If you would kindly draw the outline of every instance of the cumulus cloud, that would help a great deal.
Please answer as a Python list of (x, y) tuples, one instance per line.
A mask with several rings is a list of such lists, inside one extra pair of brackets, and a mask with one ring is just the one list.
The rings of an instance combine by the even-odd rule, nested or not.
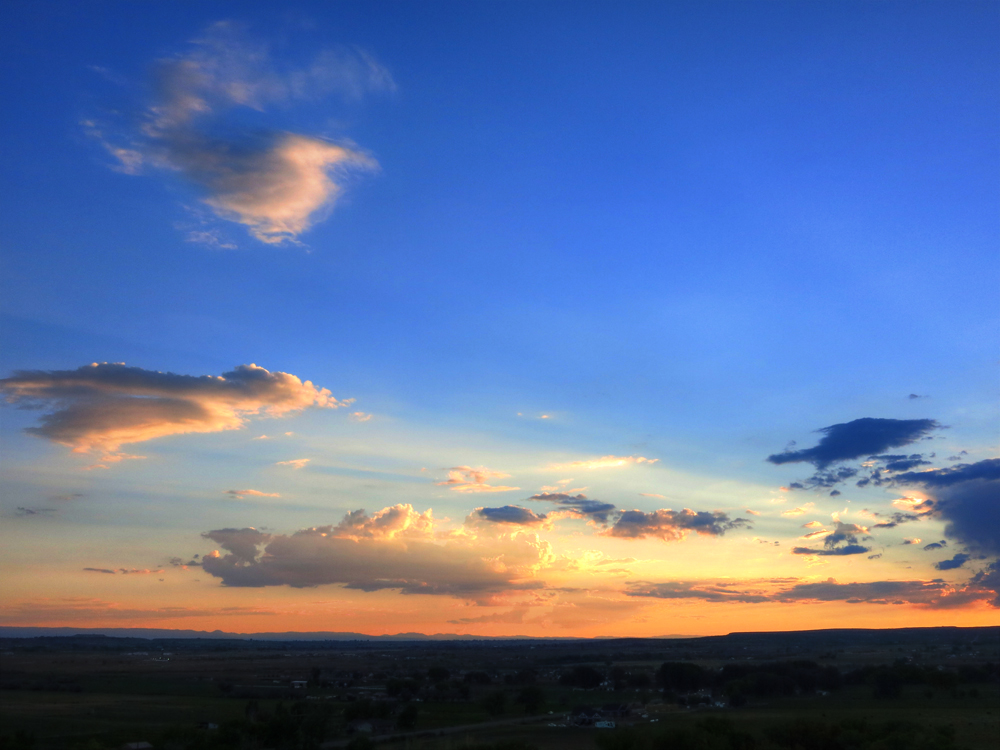
[(655, 537), (667, 541), (676, 541), (684, 539), (689, 532), (693, 531), (700, 535), (721, 536), (727, 531), (738, 528), (748, 528), (752, 525), (747, 519), (739, 518), (731, 520), (726, 513), (719, 511), (710, 512), (685, 509), (679, 512), (668, 509), (661, 509), (647, 513), (639, 510), (623, 511), (613, 526), (604, 533), (609, 536), (624, 538), (638, 538)]
[(221, 579), (224, 585), (240, 587), (289, 586), (302, 588), (331, 584), (367, 591), (394, 589), (406, 594), (446, 595), (481, 602), (491, 601), (507, 592), (542, 587), (535, 574), (554, 560), (550, 547), (531, 532), (517, 528), (507, 532), (491, 534), (471, 532), (437, 533), (429, 512), (420, 515), (407, 504), (381, 510), (370, 517), (361, 510), (346, 515), (339, 525), (308, 528), (289, 534), (266, 534), (252, 528), (213, 530), (202, 535), (223, 549), (202, 557), (202, 567), (208, 573)]
[(614, 504), (589, 499), (583, 494), (572, 495), (564, 492), (542, 492), (527, 498), (531, 501), (549, 502), (558, 506), (563, 515), (581, 518), (586, 518), (602, 524), (607, 524), (609, 516), (617, 512)]
[(818, 430), (824, 435), (815, 447), (799, 450), (789, 450), (769, 456), (767, 460), (776, 464), (807, 462), (822, 470), (834, 463), (883, 453), (888, 449), (913, 443), (941, 426), (933, 419), (904, 420), (875, 418), (861, 418), (850, 422), (832, 425)]
[(459, 466), (448, 469), (448, 480), (436, 483), (440, 486), (448, 486), (451, 490), (464, 493), (495, 492), (502, 492), (518, 490), (518, 487), (487, 484), (492, 479), (509, 477), (510, 475), (502, 472), (490, 470), (482, 467), (476, 468), (465, 466)]
[(247, 496), (260, 497), (280, 498), (280, 493), (268, 493), (252, 489), (247, 489), (237, 490), (231, 489), (224, 492), (226, 494), (232, 496), (238, 499), (242, 499)]
[(660, 459), (652, 459), (641, 456), (620, 456), (608, 455), (595, 459), (583, 460), (566, 463), (553, 466), (552, 468), (561, 470), (566, 469), (585, 469), (589, 470), (596, 469), (621, 467), (625, 466), (641, 464), (652, 464), (657, 463)]
[(0, 390), (8, 403), (24, 408), (48, 409), (37, 427), (27, 428), (27, 432), (66, 446), (79, 453), (95, 452), (104, 454), (101, 460), (105, 463), (132, 457), (116, 452), (120, 446), (176, 434), (213, 432), (243, 428), (250, 416), (282, 417), (310, 407), (337, 408), (351, 402), (338, 400), (327, 390), (288, 373), (272, 372), (253, 364), (240, 366), (220, 376), (194, 376), (148, 370), (119, 363), (96, 363), (73, 370), (18, 371), (11, 377), (0, 380)]
[[(134, 175), (147, 166), (180, 175), (202, 192), (202, 201), (217, 217), (244, 225), (259, 241), (275, 244), (295, 239), (332, 206), (342, 191), (347, 171), (375, 168), (375, 160), (353, 147), (302, 133), (247, 128), (242, 112), (256, 111), (258, 120), (277, 105), (284, 109), (295, 102), (314, 101), (334, 93), (354, 100), (367, 91), (392, 90), (395, 86), (388, 71), (362, 50), (326, 50), (299, 68), (281, 70), (272, 59), (267, 45), (255, 40), (236, 24), (222, 22), (212, 25), (180, 54), (156, 62), (152, 100), (144, 114), (141, 127), (127, 136), (128, 143), (116, 143), (93, 121), (83, 125), (119, 161), (119, 170)], [(196, 232), (222, 244), (211, 230)]]
[(394, 539), (398, 537), (425, 537), (432, 533), (435, 523), (431, 509), (419, 514), (408, 504), (399, 504), (382, 509), (369, 516), (363, 508), (347, 513), (333, 531), (337, 536), (354, 539)]

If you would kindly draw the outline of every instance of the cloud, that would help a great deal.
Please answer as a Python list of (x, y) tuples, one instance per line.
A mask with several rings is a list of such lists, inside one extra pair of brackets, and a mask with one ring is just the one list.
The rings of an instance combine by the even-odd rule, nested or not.
[(652, 497), (658, 499), (666, 499), (665, 495), (654, 493), (639, 493), (640, 496), (647, 497)]
[(754, 516), (760, 516), (761, 512), (747, 508), (745, 511), (748, 514)]
[(936, 563), (934, 566), (937, 570), (944, 571), (960, 568), (964, 566), (966, 562), (970, 559), (970, 555), (963, 553), (958, 553), (953, 558)]
[(49, 514), (53, 514), (59, 512), (54, 508), (33, 508), (18, 506), (16, 509), (15, 514), (19, 516), (44, 516)]
[(521, 624), (528, 610), (524, 608), (520, 608), (501, 613), (497, 613), (469, 618), (461, 618), (453, 620), (448, 620), (449, 624)]
[(8, 403), (25, 408), (39, 408), (51, 410), (40, 418), (40, 426), (27, 428), (27, 432), (66, 446), (79, 453), (100, 452), (104, 463), (134, 457), (116, 452), (120, 446), (176, 434), (213, 432), (243, 428), (250, 416), (282, 417), (311, 407), (335, 409), (351, 402), (336, 400), (329, 391), (288, 373), (269, 371), (253, 364), (242, 365), (220, 376), (194, 376), (147, 370), (118, 363), (96, 363), (73, 370), (18, 371), (11, 377), (0, 380), (0, 389)]
[[(405, 594), (445, 595), (481, 602), (492, 601), (506, 592), (541, 588), (544, 584), (535, 577), (540, 569), (554, 560), (549, 545), (530, 532), (520, 529), (490, 535), (466, 531), (437, 535), (429, 513), (417, 514), (409, 505), (381, 510), (369, 519), (362, 510), (347, 515), (339, 525), (304, 529), (290, 534), (265, 534), (253, 528), (208, 531), (202, 536), (217, 543), (226, 553), (215, 552), (201, 558), (204, 571), (221, 579), (224, 585), (238, 587), (289, 586), (298, 588), (334, 584), (365, 591), (395, 589)], [(391, 517), (396, 520), (383, 525), (379, 519)]]
[(373, 415), (368, 413), (358, 411), (354, 412), (350, 415), (351, 420), (360, 423), (368, 422), (372, 419)]
[[(838, 583), (833, 577), (821, 582), (793, 582), (789, 579), (742, 582), (736, 581), (679, 581), (655, 583), (641, 581), (629, 582), (624, 593), (629, 596), (671, 599), (695, 599), (711, 602), (759, 603), (844, 602), (852, 604), (915, 605), (922, 608), (937, 609), (960, 607), (989, 599), (995, 595), (996, 582), (990, 576), (1000, 577), (1000, 566), (988, 569), (976, 576), (965, 586), (953, 586), (941, 580), (878, 581)], [(1000, 596), (990, 604), (1000, 607)]]
[(867, 553), (871, 551), (871, 548), (855, 544), (849, 544), (842, 547), (818, 549), (813, 548), (799, 547), (793, 548), (792, 553), (799, 555), (834, 556), (846, 556)]
[(486, 484), (490, 479), (510, 477), (510, 475), (502, 472), (494, 471), (482, 467), (476, 468), (465, 466), (459, 466), (448, 469), (448, 480), (435, 483), (440, 486), (448, 486), (451, 490), (464, 493), (493, 492), (500, 492), (513, 491), (521, 488), (516, 487)]
[(752, 524), (746, 519), (739, 518), (731, 520), (727, 514), (720, 511), (709, 512), (686, 509), (676, 512), (669, 509), (661, 509), (648, 513), (638, 510), (623, 511), (612, 528), (606, 530), (605, 535), (623, 538), (636, 538), (655, 537), (667, 541), (676, 541), (684, 539), (689, 532), (693, 531), (700, 535), (721, 536), (727, 531), (737, 528), (749, 528)]
[(268, 493), (252, 489), (248, 489), (236, 490), (231, 489), (224, 492), (238, 499), (242, 499), (246, 496), (279, 498), (281, 497), (279, 493)]
[[(333, 94), (356, 100), (368, 91), (391, 90), (395, 87), (389, 72), (365, 52), (354, 49), (326, 50), (300, 68), (279, 70), (266, 45), (251, 38), (241, 26), (227, 22), (213, 24), (182, 53), (156, 62), (152, 101), (143, 115), (141, 127), (128, 135), (126, 144), (115, 143), (93, 122), (84, 123), (85, 130), (119, 160), (119, 171), (137, 175), (146, 166), (181, 176), (202, 192), (201, 201), (219, 218), (244, 225), (259, 241), (275, 244), (294, 240), (337, 201), (349, 171), (377, 167), (375, 160), (355, 148), (310, 135), (247, 127), (244, 114), (253, 110), (260, 121), (275, 104), (286, 110), (294, 102), (314, 101)], [(223, 245), (211, 230), (191, 233), (189, 239)]]
[[(910, 522), (920, 520), (923, 514), (895, 512), (888, 516), (888, 520), (874, 524), (873, 528), (882, 529), (894, 528), (899, 525)], [(880, 513), (872, 513), (876, 517), (884, 517)]]
[(334, 529), (336, 536), (354, 539), (394, 539), (400, 537), (425, 537), (432, 533), (435, 523), (431, 509), (419, 514), (408, 504), (398, 504), (376, 512), (370, 517), (363, 508), (348, 513)]
[(927, 581), (885, 581), (841, 583), (832, 578), (824, 582), (799, 583), (779, 593), (775, 598), (781, 601), (843, 601), (851, 603), (902, 604), (919, 604), (936, 607), (956, 606), (968, 603), (972, 599), (964, 595), (962, 590), (951, 587), (939, 580)]
[(594, 459), (584, 460), (555, 465), (550, 468), (562, 470), (577, 469), (585, 469), (590, 470), (595, 469), (619, 467), (640, 464), (652, 464), (657, 463), (660, 459), (651, 459), (640, 456), (620, 456), (609, 455)]
[(924, 546), (923, 549), (925, 551), (931, 551), (943, 548), (947, 546), (947, 540), (941, 540), (938, 542), (930, 543)]
[[(794, 547), (791, 553), (801, 555), (832, 556), (846, 556), (872, 552), (871, 549), (858, 544), (858, 536), (869, 533), (867, 528), (856, 524), (849, 524), (837, 521), (835, 529), (831, 532), (814, 532), (803, 538), (811, 538), (825, 534), (823, 549), (800, 547)], [(846, 544), (842, 547), (837, 547), (842, 543)]]
[(817, 528), (822, 527), (823, 524), (817, 521), (811, 521), (803, 524), (802, 528)]
[(305, 467), (312, 459), (306, 458), (302, 458), (300, 459), (295, 459), (276, 462), (275, 465), (280, 466), (288, 466), (296, 470), (299, 470)]
[(540, 525), (546, 521), (546, 516), (537, 514), (530, 510), (522, 507), (509, 505), (501, 507), (493, 508), (487, 507), (477, 508), (471, 513), (466, 522), (473, 523), (480, 520), (495, 523), (529, 526)]
[(801, 507), (792, 508), (781, 512), (782, 517), (795, 517), (803, 515), (813, 509), (813, 503), (809, 503)]
[(767, 460), (776, 464), (799, 462), (811, 463), (821, 470), (834, 463), (882, 453), (887, 449), (906, 445), (918, 440), (941, 426), (934, 420), (928, 419), (906, 420), (871, 418), (860, 418), (847, 423), (837, 424), (822, 428), (818, 432), (825, 433), (816, 446), (801, 450), (790, 450), (769, 456)]
[(663, 599), (696, 599), (704, 601), (721, 602), (763, 603), (770, 600), (770, 595), (758, 590), (741, 588), (735, 588), (733, 584), (714, 582), (693, 582), (677, 581), (657, 583), (637, 581), (628, 583), (625, 594), (632, 597), (647, 597)]
[(163, 569), (152, 570), (148, 569), (125, 568), (111, 569), (106, 569), (90, 567), (86, 567), (81, 570), (88, 572), (92, 572), (104, 574), (122, 574), (124, 575), (133, 574), (145, 575), (163, 573)]
[(555, 503), (567, 515), (580, 518), (587, 518), (602, 524), (607, 524), (610, 515), (617, 513), (614, 504), (589, 499), (583, 494), (572, 495), (561, 492), (542, 492), (527, 498), (531, 501), (539, 501)]
[(922, 540), (919, 538), (904, 538), (901, 543), (903, 545), (914, 545), (919, 544)]
[(894, 482), (922, 486), (933, 496), (933, 500), (923, 505), (930, 507), (932, 514), (946, 521), (945, 535), (978, 552), (993, 556), (1000, 555), (1000, 458), (991, 458), (971, 464), (960, 464), (946, 468), (900, 474), (894, 478)]

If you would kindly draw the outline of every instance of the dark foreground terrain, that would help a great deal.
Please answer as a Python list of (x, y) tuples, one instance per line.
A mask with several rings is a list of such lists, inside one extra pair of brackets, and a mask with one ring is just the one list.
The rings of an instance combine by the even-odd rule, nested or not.
[(734, 634), (707, 638), (594, 640), (326, 641), (82, 636), (0, 638), (0, 750), (112, 750), (128, 745), (157, 750), (273, 750), (344, 747), (431, 748), (678, 750), (943, 750), (1000, 748), (1000, 627)]

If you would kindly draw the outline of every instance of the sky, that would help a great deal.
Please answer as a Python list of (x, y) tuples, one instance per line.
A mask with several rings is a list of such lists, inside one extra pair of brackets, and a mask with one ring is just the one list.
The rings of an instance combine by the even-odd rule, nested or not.
[(10, 116), (0, 121), (3, 211), (0, 348), (0, 626), (162, 627), (235, 632), (321, 631), (581, 637), (700, 635), (756, 630), (1000, 624), (1000, 139), (1000, 6), (992, 2), (319, 2), (79, 3), (16, 0), (5, 7), (1, 88)]

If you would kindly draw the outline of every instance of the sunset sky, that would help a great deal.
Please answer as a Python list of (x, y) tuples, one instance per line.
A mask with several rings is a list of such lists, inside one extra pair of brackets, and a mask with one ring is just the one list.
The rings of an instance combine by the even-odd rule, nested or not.
[(0, 625), (558, 636), (700, 635), (752, 630), (1000, 624), (1000, 6), (995, 2), (87, 2), (8, 1), (2, 36), (2, 211)]

